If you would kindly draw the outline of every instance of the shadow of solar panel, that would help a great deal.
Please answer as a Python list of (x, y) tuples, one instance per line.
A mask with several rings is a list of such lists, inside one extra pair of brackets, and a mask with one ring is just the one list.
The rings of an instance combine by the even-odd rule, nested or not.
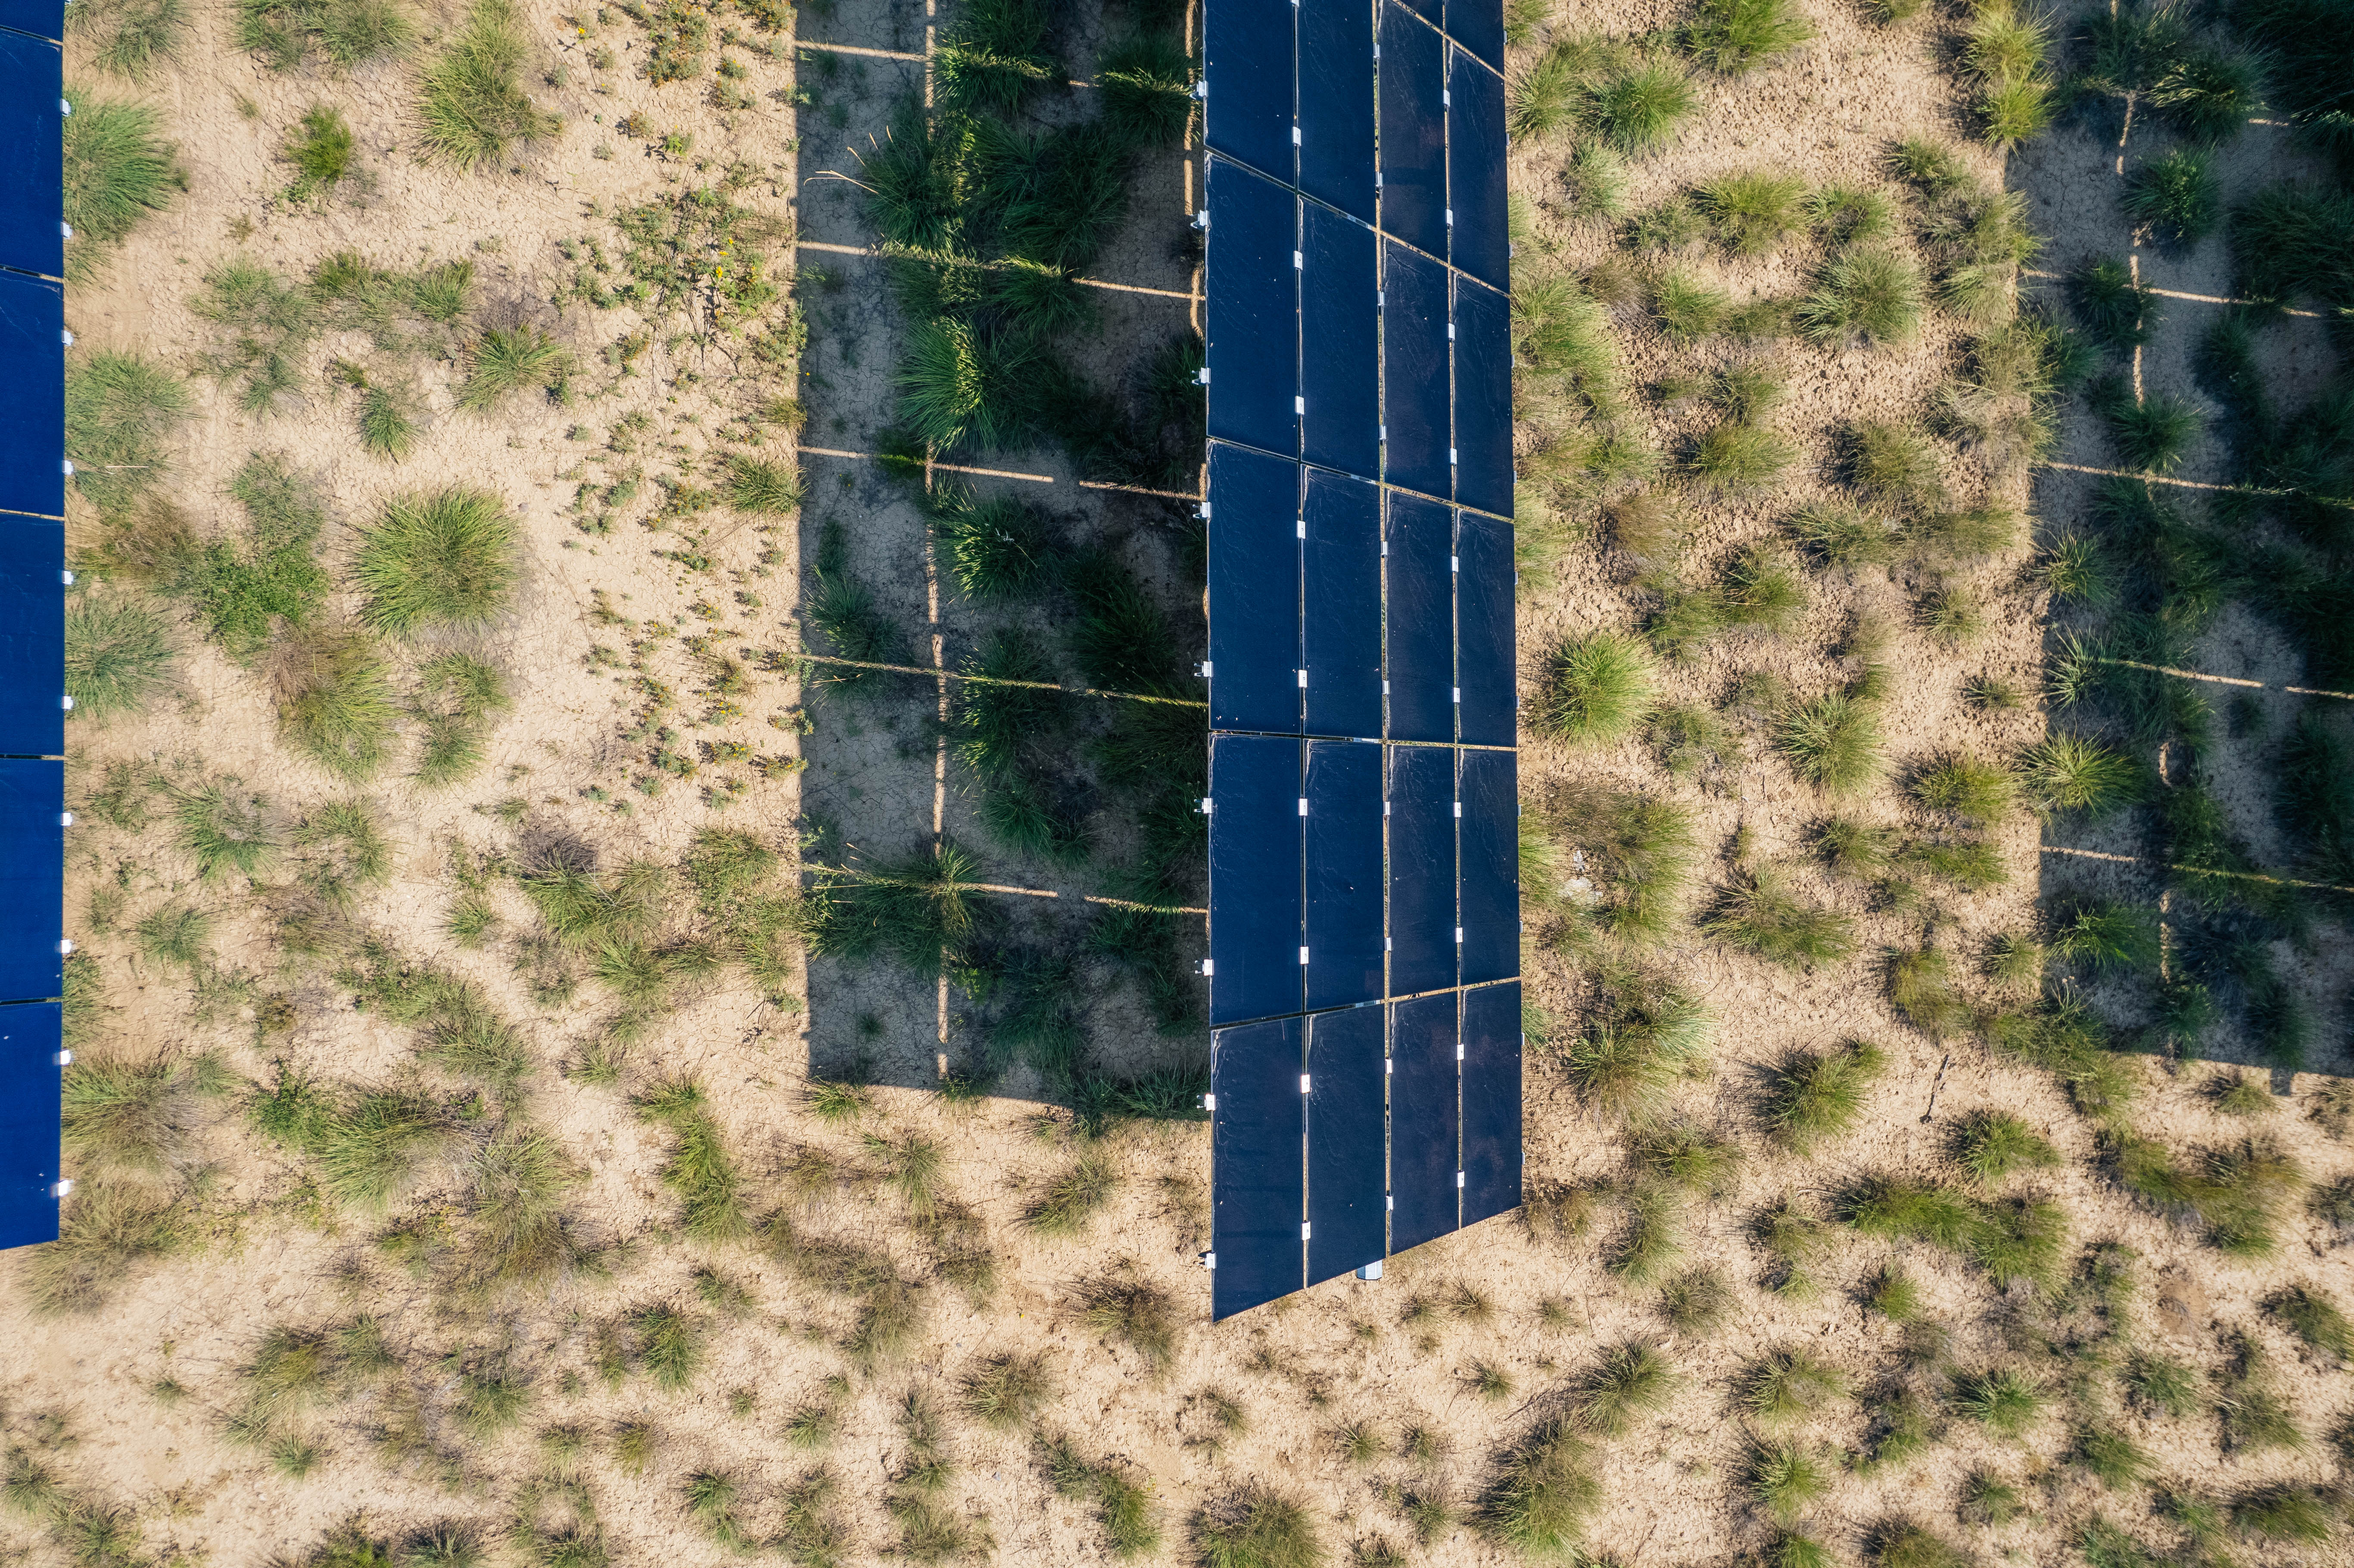
[(1383, 1259), (1386, 1237), (1384, 1009), (1371, 1006), (1314, 1014), (1309, 1019), (1307, 1122), (1308, 1283), (1311, 1286)]
[(1294, 461), (1215, 441), (1209, 449), (1207, 525), (1210, 725), (1212, 728), (1298, 734), (1300, 723), (1300, 543), (1298, 537), (1300, 468)]
[(1459, 1160), (1457, 1044), (1458, 992), (1394, 1003), (1391, 1009), (1390, 1140), (1391, 1250), (1403, 1251), (1458, 1229), (1459, 1214)]
[(1395, 243), (1384, 242), (1383, 284), (1384, 479), (1389, 482), (1444, 499), (1451, 493), (1449, 401), (1448, 274), (1442, 266)]
[(1511, 1210), (1520, 1204), (1522, 1171), (1522, 1039), (1521, 1032), (1521, 987), (1514, 983), (1469, 990), (1463, 993), (1463, 1057), (1460, 1075), (1463, 1186), (1461, 1224), (1466, 1226)]
[(1519, 972), (1518, 808), (1515, 753), (1505, 751), (1463, 750), (1458, 782), (1461, 816), (1458, 823), (1460, 959), (1461, 984), (1470, 985), (1511, 978)]
[(53, 1189), (60, 1169), (61, 1009), (56, 1001), (0, 1006), (0, 1249), (53, 1241), (58, 1234), (58, 1203)]
[(1387, 0), (1381, 16), (1378, 92), (1380, 228), (1434, 256), (1447, 255), (1445, 41), (1433, 27), (1416, 18), (1400, 0)]
[(1377, 238), (1372, 230), (1313, 203), (1302, 204), (1303, 269), (1299, 285), (1301, 362), (1305, 410), (1302, 421), (1302, 450), (1308, 461), (1368, 478), (1379, 473), (1381, 422)]
[(1370, 224), (1376, 218), (1373, 10), (1365, 0), (1301, 0), (1297, 8), (1299, 46), (1299, 188)]
[(1213, 1033), (1213, 1319), (1222, 1319), (1302, 1287), (1304, 1199), (1303, 1096), (1299, 1080), (1303, 1068), (1304, 1020), (1294, 1016)]
[(0, 27), (34, 35), (42, 39), (61, 42), (63, 28), (63, 0), (0, 0)]
[(1384, 673), (1388, 685), (1388, 739), (1418, 742), (1452, 742), (1455, 738), (1453, 596), (1453, 510), (1440, 503), (1391, 491), (1384, 559), (1387, 599)]
[(63, 784), (61, 761), (0, 758), (0, 1001), (53, 999), (62, 994), (62, 959), (58, 948), (62, 938)]
[(1514, 620), (1513, 531), (1509, 524), (1467, 511), (1458, 514), (1456, 592), (1457, 655), (1460, 696), (1458, 714), (1461, 741), (1467, 745), (1511, 746), (1516, 743), (1514, 660)]
[(61, 289), (57, 282), (0, 271), (0, 363), (8, 373), (0, 376), (0, 510), (59, 516), (64, 508), (63, 328)]
[(1462, 49), (1450, 49), (1448, 61), (1447, 148), (1450, 260), (1456, 267), (1501, 290), (1510, 288), (1504, 83), (1498, 72)]
[(1311, 741), (1308, 746), (1304, 846), (1305, 1006), (1311, 1011), (1378, 1001), (1383, 997), (1383, 747), (1359, 741)]
[(1206, 177), (1210, 222), (1205, 265), (1206, 303), (1207, 430), (1211, 439), (1233, 440), (1294, 457), (1298, 451), (1298, 327), (1296, 195), (1232, 162), (1213, 158)]
[[(1444, 24), (1448, 34), (1483, 62), (1501, 72), (1505, 63), (1505, 35), (1501, 0), (1448, 0)], [(1497, 154), (1500, 162), (1500, 145)]]
[(1310, 735), (1376, 737), (1383, 732), (1380, 492), (1367, 482), (1310, 468), (1301, 521), (1304, 665), (1308, 672), (1304, 728)]
[(0, 754), (52, 756), (63, 753), (63, 713), (60, 700), (63, 662), (63, 523), (27, 517), (0, 517), (0, 670), (7, 673), (0, 683)]
[(62, 273), (60, 50), (56, 44), (18, 33), (0, 32), (0, 266), (57, 276)]
[(1294, 16), (1288, 5), (1258, 4), (1254, 0), (1220, 0), (1205, 7), (1204, 20), (1204, 142), (1210, 150), (1248, 164), (1288, 184), (1294, 180)]
[(1455, 287), (1454, 414), (1458, 467), (1456, 498), (1464, 504), (1507, 517), (1512, 513), (1512, 427), (1510, 309), (1508, 296), (1469, 279), (1457, 278)]
[(1394, 997), (1437, 990), (1457, 984), (1455, 752), (1448, 747), (1389, 747), (1388, 822), (1389, 991)]
[(1216, 900), (1210, 920), (1210, 1021), (1214, 1025), (1301, 1011), (1301, 887), (1300, 742), (1251, 736), (1211, 736), (1209, 869)]

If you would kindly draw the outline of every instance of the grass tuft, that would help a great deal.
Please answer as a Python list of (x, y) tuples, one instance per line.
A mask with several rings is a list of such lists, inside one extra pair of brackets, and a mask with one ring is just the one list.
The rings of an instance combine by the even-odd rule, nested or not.
[(102, 722), (118, 715), (143, 713), (154, 698), (172, 689), (175, 646), (170, 622), (155, 609), (139, 599), (82, 594), (71, 599), (64, 617), (64, 682), (73, 718)]
[(108, 251), (122, 243), (152, 214), (167, 207), (175, 191), (186, 189), (186, 174), (175, 162), (174, 146), (161, 139), (159, 111), (150, 105), (97, 99), (69, 87), (63, 96), (73, 107), (61, 126), (63, 162), (62, 218), (72, 233), (65, 244), (65, 273), (69, 281), (83, 282), (95, 277)]
[(1763, 1102), (1763, 1119), (1769, 1137), (1779, 1146), (1804, 1156), (1824, 1140), (1848, 1133), (1860, 1118), (1865, 1097), (1886, 1067), (1885, 1054), (1875, 1044), (1854, 1041), (1837, 1053), (1793, 1055), (1770, 1075)]
[(1787, 709), (1776, 721), (1774, 740), (1799, 778), (1833, 796), (1852, 795), (1878, 779), (1884, 767), (1878, 705), (1836, 691)]
[(1658, 670), (1645, 648), (1633, 639), (1605, 631), (1564, 641), (1553, 656), (1549, 676), (1528, 720), (1536, 728), (1572, 744), (1588, 745), (1621, 739), (1648, 715), (1656, 701)]
[(1815, 37), (1815, 29), (1793, 0), (1703, 0), (1697, 17), (1686, 30), (1686, 43), (1693, 56), (1725, 76), (1739, 76), (1787, 53)]
[(519, 16), (510, 0), (474, 0), (464, 25), (420, 75), (418, 111), (423, 126), (423, 153), (428, 160), (473, 173), (506, 159), (515, 148), (555, 134), (559, 118), (541, 111), (522, 88), (521, 75), (527, 47)]
[(351, 572), (364, 598), (362, 618), (375, 629), (405, 637), (433, 629), (478, 627), (488, 623), (504, 606), (519, 577), (517, 530), (502, 500), (489, 492), (453, 486), (435, 493), (402, 494), (388, 502), (377, 525), (365, 531)]

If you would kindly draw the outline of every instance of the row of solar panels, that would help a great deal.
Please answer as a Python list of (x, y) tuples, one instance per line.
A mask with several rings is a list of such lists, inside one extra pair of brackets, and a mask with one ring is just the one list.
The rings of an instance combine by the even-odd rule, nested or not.
[(61, 1040), (63, 814), (64, 362), (62, 174), (61, 5), (0, 0), (0, 1247), (52, 1240), (58, 1233)]
[(1213, 1038), (1213, 1317), (1225, 1318), (1298, 1289), (1380, 1263), (1386, 1256), (1518, 1206), (1522, 1163), (1521, 987), (1505, 983), (1390, 1003), (1278, 1019), (1216, 1031)]
[(1209, 991), (1212, 1025), (1373, 1001), (1513, 978), (1519, 971), (1517, 757), (1512, 751), (1214, 734), (1211, 740)]

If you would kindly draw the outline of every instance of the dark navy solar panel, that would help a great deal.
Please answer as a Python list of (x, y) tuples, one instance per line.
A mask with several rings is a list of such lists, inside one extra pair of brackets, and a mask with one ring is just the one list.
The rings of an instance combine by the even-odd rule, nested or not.
[(59, 1215), (54, 1186), (60, 1175), (61, 1007), (54, 1001), (0, 1007), (0, 1249), (56, 1240)]
[(1299, 186), (1304, 192), (1370, 223), (1375, 220), (1373, 6), (1366, 0), (1301, 0), (1297, 9), (1299, 46)]
[(60, 97), (60, 49), (57, 44), (15, 32), (0, 32), (0, 266), (57, 276), (62, 274)]
[(1516, 744), (1514, 618), (1513, 530), (1510, 524), (1467, 511), (1458, 514), (1456, 611), (1460, 738), (1467, 745), (1511, 746)]
[(1460, 752), (1458, 849), (1461, 982), (1466, 986), (1515, 977), (1520, 971), (1516, 753), (1467, 749)]
[(1294, 177), (1294, 63), (1293, 13), (1288, 5), (1262, 4), (1256, 0), (1220, 0), (1204, 7), (1204, 137), (1207, 147), (1288, 182)]
[(63, 753), (63, 523), (13, 515), (0, 518), (0, 754), (54, 756)]
[(61, 761), (0, 758), (0, 1001), (55, 999), (62, 991), (62, 941), (63, 784)]
[(1300, 744), (1298, 740), (1214, 734), (1211, 738), (1210, 878), (1219, 895), (1209, 924), (1211, 957), (1210, 1021), (1214, 1025), (1299, 1012), (1301, 1007), (1301, 892)]
[(1458, 992), (1395, 1003), (1392, 1008), (1390, 1104), (1392, 1214), (1390, 1226), (1392, 1250), (1402, 1251), (1457, 1229), (1459, 1218), (1458, 1087)]
[(1454, 741), (1453, 510), (1440, 503), (1394, 492), (1389, 494), (1385, 565), (1387, 603), (1384, 677), (1388, 683), (1388, 737), (1395, 741), (1446, 742)]
[(1500, 71), (1505, 65), (1505, 36), (1501, 0), (1448, 0), (1444, 24), (1450, 36), (1489, 65)]
[(1408, 995), (1457, 984), (1455, 751), (1447, 747), (1387, 747), (1390, 765), (1388, 818), (1389, 989), (1392, 995)]
[(1310, 1011), (1381, 1000), (1384, 994), (1383, 748), (1377, 744), (1354, 741), (1310, 741), (1308, 749), (1306, 794), (1309, 803), (1304, 839), (1306, 1006)]
[(0, 272), (0, 363), (7, 371), (0, 379), (0, 510), (59, 516), (64, 510), (63, 318), (60, 284), (16, 273)]
[(1377, 475), (1380, 458), (1379, 281), (1376, 236), (1369, 228), (1310, 202), (1302, 207), (1303, 270), (1300, 280), (1301, 372), (1305, 397), (1301, 447), (1307, 461), (1365, 477)]
[(1380, 228), (1438, 258), (1447, 255), (1445, 133), (1446, 54), (1444, 38), (1395, 0), (1390, 0), (1382, 12), (1378, 109), (1380, 146)]
[(1300, 655), (1299, 466), (1292, 461), (1216, 441), (1209, 448), (1208, 591), (1211, 728), (1298, 734), (1300, 721)]
[(1315, 1014), (1309, 1019), (1307, 1133), (1308, 1283), (1312, 1285), (1382, 1260), (1386, 1239), (1384, 1009), (1371, 1006)]
[(1457, 268), (1500, 289), (1510, 288), (1504, 83), (1500, 74), (1460, 49), (1450, 51), (1447, 141), (1451, 244), (1450, 260)]
[(1208, 172), (1209, 238), (1206, 250), (1206, 307), (1207, 426), (1210, 438), (1239, 441), (1288, 455), (1298, 454), (1296, 209), (1298, 198), (1288, 190), (1233, 163), (1213, 158)]
[(1505, 294), (1467, 279), (1457, 279), (1455, 294), (1454, 409), (1456, 456), (1456, 497), (1462, 504), (1505, 516), (1512, 514), (1512, 425), (1509, 300)]
[(1462, 1164), (1464, 1178), (1461, 1223), (1466, 1226), (1516, 1208), (1521, 1201), (1522, 1165), (1522, 1113), (1521, 987), (1513, 982), (1463, 992), (1462, 1059), (1460, 1072)]
[(1394, 0), (1394, 4), (1405, 10), (1423, 18), (1435, 27), (1441, 26), (1444, 20), (1444, 8), (1443, 0)]
[(63, 29), (63, 0), (0, 0), (0, 27), (33, 34), (44, 39), (61, 40)]
[(1384, 477), (1390, 482), (1440, 498), (1450, 494), (1449, 357), (1448, 354), (1449, 275), (1442, 266), (1395, 243), (1384, 243), (1384, 412), (1385, 459)]
[(1213, 1318), (1223, 1319), (1303, 1287), (1303, 1097), (1299, 1081), (1303, 1061), (1303, 1019), (1294, 1016), (1213, 1033)]
[(1383, 733), (1381, 519), (1378, 489), (1370, 482), (1311, 469), (1307, 471), (1302, 550), (1305, 666), (1309, 673), (1305, 698), (1305, 730), (1310, 735), (1377, 737)]

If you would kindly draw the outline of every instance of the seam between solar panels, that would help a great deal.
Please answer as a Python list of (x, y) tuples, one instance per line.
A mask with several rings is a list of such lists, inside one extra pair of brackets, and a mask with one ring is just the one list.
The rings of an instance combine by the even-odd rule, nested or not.
[(1387, 994), (1356, 1002), (1331, 1005), (1299, 1012), (1262, 1014), (1222, 1022), (1211, 1027), (1213, 1034), (1294, 1018), (1310, 1020), (1359, 1011), (1371, 1007), (1389, 1007), (1452, 995), (1457, 996), (1524, 983), (1526, 976), (1517, 972), (1511, 976), (1408, 993)]
[[(1514, 523), (1510, 516), (1394, 482), (1320, 463), (1312, 463), (1294, 453), (1288, 453), (1225, 436), (1211, 437), (1206, 444), (1226, 446), (1298, 465), (1303, 470), (1333, 475), (1472, 514), (1511, 527)], [(816, 449), (803, 449), (832, 456)]]

